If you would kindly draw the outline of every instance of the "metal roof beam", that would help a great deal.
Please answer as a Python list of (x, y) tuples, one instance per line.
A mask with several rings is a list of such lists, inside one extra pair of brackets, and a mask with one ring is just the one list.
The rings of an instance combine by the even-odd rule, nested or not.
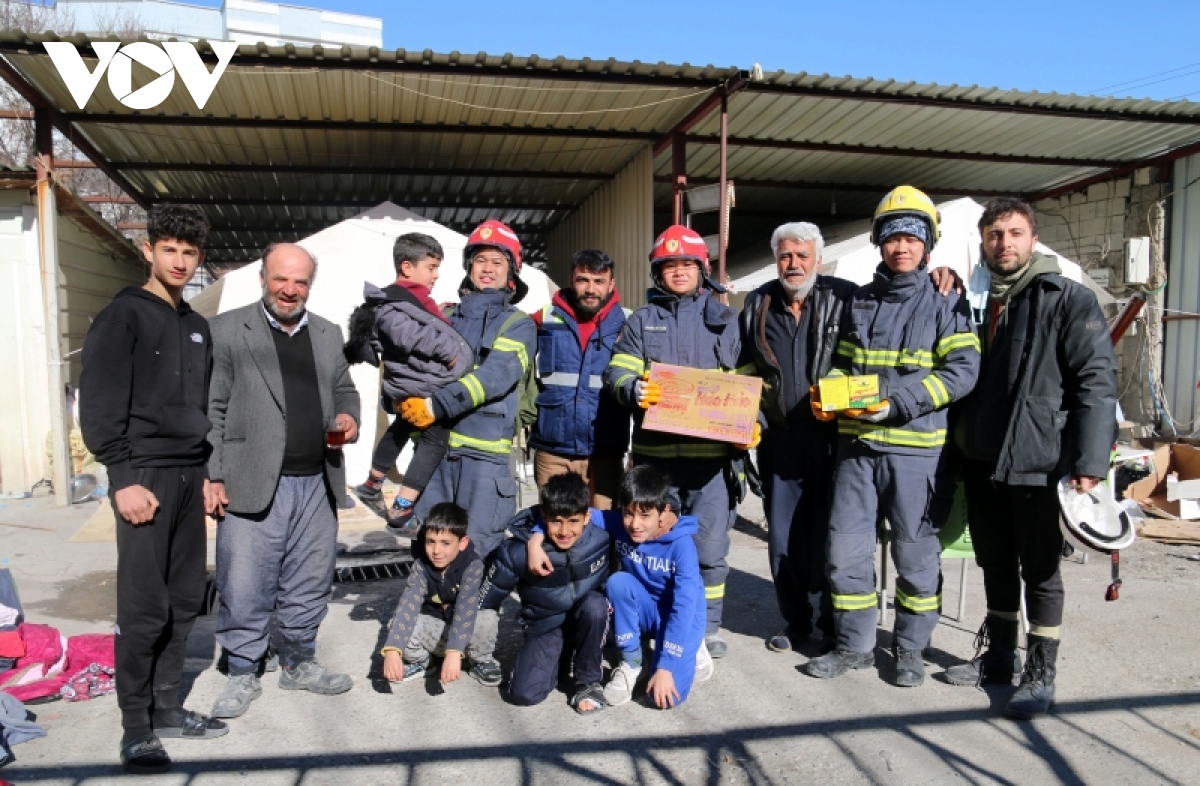
[(1033, 202), (1060, 196), (1081, 190), (1095, 184), (1126, 176), (1142, 168), (1164, 165), (1185, 157), (1200, 153), (1200, 142), (1180, 147), (1161, 155), (1126, 164), (1095, 175), (1056, 187), (1028, 195), (1028, 201)]
[(105, 175), (142, 207), (148, 209), (149, 203), (144, 195), (139, 191), (118, 171), (111, 166), (108, 161), (92, 144), (89, 140), (73, 127), (69, 119), (51, 105), (50, 101), (35, 88), (6, 60), (0, 57), (0, 75), (22, 98), (36, 109), (43, 109), (47, 111), (50, 122), (76, 148), (101, 169)]
[(518, 126), (494, 126), (410, 123), (378, 121), (326, 120), (283, 118), (253, 118), (132, 114), (102, 114), (83, 112), (71, 112), (64, 115), (71, 123), (83, 124), (223, 128), (275, 130), (348, 131), (401, 133), (457, 134), (565, 138), (591, 138), (635, 142), (658, 141), (662, 135), (658, 132), (609, 129)]
[(686, 134), (691, 130), (716, 108), (721, 106), (722, 100), (746, 88), (751, 78), (750, 71), (739, 71), (736, 75), (731, 77), (704, 99), (695, 107), (655, 144), (651, 155), (656, 157), (672, 145), (674, 138), (679, 135)]
[[(829, 183), (803, 181), (751, 179), (732, 177), (729, 179), (739, 187), (750, 188), (771, 188), (801, 190), (814, 190), (834, 192), (862, 192), (882, 194), (891, 186), (864, 184)], [(918, 180), (914, 184), (927, 194), (946, 196), (1022, 196), (1017, 192), (1010, 192), (990, 190), (951, 188), (921, 185)], [(719, 182), (717, 178), (707, 178), (693, 177), (689, 179), (689, 185), (707, 185)], [(673, 177), (665, 175), (657, 175), (654, 179), (656, 183), (673, 183)], [(746, 212), (754, 212), (748, 208)]]
[(600, 172), (564, 171), (504, 170), (459, 168), (339, 166), (319, 165), (295, 165), (284, 163), (264, 164), (196, 163), (150, 161), (146, 162), (113, 162), (113, 166), (123, 171), (223, 173), (250, 173), (332, 175), (436, 176), (459, 177), (542, 179), (580, 181), (606, 181), (614, 179), (614, 174)]
[[(727, 139), (730, 146), (753, 148), (787, 150), (926, 159), (989, 162), (995, 163), (1082, 167), (1111, 167), (1129, 162), (1106, 159), (1090, 159), (979, 153), (844, 144), (765, 139), (732, 136)], [(703, 135), (686, 135), (687, 144), (720, 145), (719, 137)]]
[(899, 105), (1009, 114), (1020, 114), (1074, 119), (1119, 121), (1183, 125), (1200, 125), (1200, 116), (1167, 115), (1151, 112), (1098, 109), (1070, 109), (995, 101), (986, 101), (940, 96), (918, 96), (879, 92), (870, 93), (851, 89), (776, 84), (768, 82), (753, 82), (746, 88), (749, 93), (768, 94), (863, 102), (878, 102)]
[(452, 197), (442, 198), (437, 201), (416, 201), (423, 197), (414, 197), (412, 202), (405, 201), (402, 196), (392, 194), (375, 197), (363, 197), (347, 198), (343, 197), (292, 199), (280, 197), (257, 198), (237, 197), (209, 197), (174, 195), (164, 201), (202, 206), (293, 207), (346, 207), (371, 208), (382, 202), (391, 201), (401, 207), (414, 211), (422, 209), (454, 209), (508, 211), (521, 210), (558, 211), (575, 209), (576, 204), (556, 202), (499, 204), (455, 202)]

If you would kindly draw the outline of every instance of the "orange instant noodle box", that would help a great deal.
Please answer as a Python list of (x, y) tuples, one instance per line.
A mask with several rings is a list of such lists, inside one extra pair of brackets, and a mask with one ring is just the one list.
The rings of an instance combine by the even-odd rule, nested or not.
[(702, 370), (652, 362), (649, 379), (661, 387), (660, 402), (648, 409), (642, 425), (648, 429), (739, 444), (750, 443), (757, 418), (763, 381), (759, 378), (708, 370)]

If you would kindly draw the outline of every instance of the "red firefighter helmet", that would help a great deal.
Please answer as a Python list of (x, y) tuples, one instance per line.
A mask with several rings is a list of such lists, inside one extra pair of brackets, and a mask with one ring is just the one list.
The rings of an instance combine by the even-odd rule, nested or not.
[(502, 251), (509, 260), (512, 276), (519, 275), (521, 267), (521, 244), (515, 232), (500, 220), (488, 219), (481, 223), (471, 234), (464, 249), (464, 267), (469, 273), (472, 257), (479, 248), (490, 247)]
[(661, 267), (667, 260), (690, 260), (696, 262), (700, 267), (703, 283), (718, 292), (725, 292), (725, 288), (713, 279), (707, 245), (700, 235), (688, 227), (676, 224), (670, 226), (658, 236), (649, 255), (652, 279), (662, 289), (661, 276)]

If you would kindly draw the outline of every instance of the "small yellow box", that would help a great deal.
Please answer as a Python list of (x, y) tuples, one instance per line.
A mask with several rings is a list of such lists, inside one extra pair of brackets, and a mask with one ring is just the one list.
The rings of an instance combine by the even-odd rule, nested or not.
[(823, 411), (839, 411), (849, 409), (862, 409), (880, 402), (879, 376), (875, 374), (855, 376), (833, 376), (824, 378), (819, 381), (821, 407)]

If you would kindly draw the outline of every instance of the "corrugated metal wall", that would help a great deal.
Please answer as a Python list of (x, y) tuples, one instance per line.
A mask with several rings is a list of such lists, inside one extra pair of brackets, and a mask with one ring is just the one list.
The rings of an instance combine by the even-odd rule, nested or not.
[(653, 240), (653, 164), (651, 151), (649, 145), (632, 159), (614, 178), (596, 191), (548, 236), (549, 274), (561, 287), (569, 283), (571, 257), (574, 252), (587, 248), (601, 249), (614, 258), (617, 284), (623, 306), (632, 309), (644, 304), (649, 280), (648, 254)]
[[(1170, 234), (1168, 268), (1167, 302), (1168, 316), (1180, 316), (1171, 312), (1200, 313), (1200, 183), (1171, 197)], [(1200, 377), (1200, 319), (1185, 319), (1166, 322), (1163, 364), (1165, 394), (1173, 416), (1181, 431), (1194, 432), (1200, 425), (1195, 421), (1200, 415), (1200, 393), (1197, 389)], [(1200, 177), (1200, 156), (1192, 156), (1178, 161), (1174, 164), (1173, 183), (1177, 187), (1187, 186)]]

